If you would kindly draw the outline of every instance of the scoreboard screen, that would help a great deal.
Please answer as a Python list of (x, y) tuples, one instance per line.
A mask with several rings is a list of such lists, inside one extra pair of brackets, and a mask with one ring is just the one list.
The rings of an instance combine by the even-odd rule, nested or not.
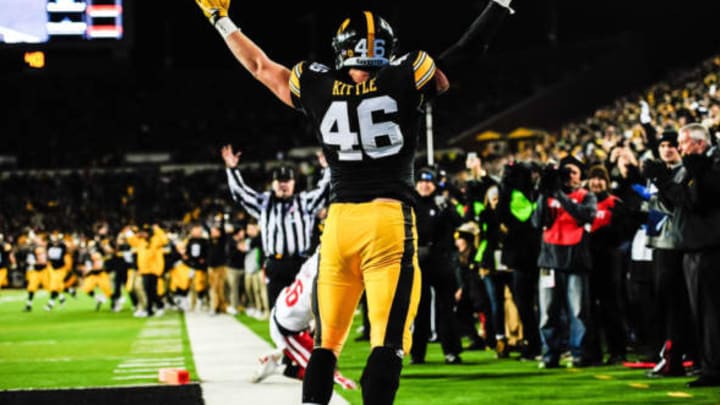
[(84, 41), (102, 42), (122, 40), (124, 35), (123, 14), (123, 0), (0, 0), (0, 44), (51, 44)]

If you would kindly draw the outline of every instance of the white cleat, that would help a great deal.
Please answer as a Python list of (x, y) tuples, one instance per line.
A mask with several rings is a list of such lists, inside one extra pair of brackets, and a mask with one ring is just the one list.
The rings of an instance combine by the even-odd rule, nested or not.
[(282, 358), (282, 351), (274, 351), (269, 353), (262, 355), (258, 358), (259, 363), (258, 367), (253, 374), (250, 379), (250, 383), (258, 383), (265, 379), (276, 372), (280, 367), (280, 362)]

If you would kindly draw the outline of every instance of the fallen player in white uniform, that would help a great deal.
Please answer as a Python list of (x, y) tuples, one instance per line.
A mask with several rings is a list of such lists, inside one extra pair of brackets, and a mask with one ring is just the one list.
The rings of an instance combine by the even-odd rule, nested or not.
[[(305, 261), (295, 278), (295, 281), (280, 293), (271, 312), (269, 322), (270, 334), (276, 349), (259, 357), (259, 364), (250, 381), (254, 383), (258, 383), (272, 374), (281, 373), (288, 377), (303, 380), (306, 366), (313, 348), (311, 300), (313, 283), (318, 268), (319, 248), (313, 255)], [(337, 369), (334, 375), (334, 382), (346, 389), (357, 389), (355, 382), (343, 376)]]

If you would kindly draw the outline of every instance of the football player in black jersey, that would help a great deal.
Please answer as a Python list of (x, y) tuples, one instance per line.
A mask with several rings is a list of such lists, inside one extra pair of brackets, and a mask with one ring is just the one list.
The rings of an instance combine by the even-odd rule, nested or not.
[[(320, 265), (316, 283), (313, 307), (317, 324), (315, 344), (303, 381), (303, 403), (327, 404), (332, 396), (334, 368), (349, 330), (357, 303), (364, 289), (367, 298), (372, 350), (361, 379), (364, 404), (387, 404), (393, 402), (398, 386), (403, 357), (411, 345), (410, 327), (419, 303), (420, 281), (416, 250), (417, 236), (413, 211), (414, 189), (413, 162), (425, 101), (448, 90), (449, 80), (427, 53), (419, 50), (396, 56), (396, 39), (389, 23), (368, 10), (351, 16), (342, 22), (332, 42), (336, 57), (334, 69), (317, 62), (303, 61), (290, 69), (272, 60), (228, 18), (229, 0), (195, 0), (221, 35), (237, 60), (257, 79), (285, 104), (302, 112), (312, 121), (331, 170), (330, 206), (321, 242)], [(492, 0), (459, 41), (441, 56), (442, 69), (491, 36), (502, 18), (510, 11), (509, 0)]]
[(9, 286), (8, 275), (8, 269), (16, 265), (16, 261), (12, 245), (4, 240), (4, 236), (0, 232), (0, 290), (4, 287)]

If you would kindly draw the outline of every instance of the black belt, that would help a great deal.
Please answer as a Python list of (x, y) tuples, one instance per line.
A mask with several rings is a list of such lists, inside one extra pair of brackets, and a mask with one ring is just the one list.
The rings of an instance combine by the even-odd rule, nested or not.
[(303, 260), (303, 258), (299, 256), (287, 256), (280, 254), (273, 254), (275, 255), (270, 255), (266, 256), (267, 261), (268, 260), (279, 261), (299, 261)]

